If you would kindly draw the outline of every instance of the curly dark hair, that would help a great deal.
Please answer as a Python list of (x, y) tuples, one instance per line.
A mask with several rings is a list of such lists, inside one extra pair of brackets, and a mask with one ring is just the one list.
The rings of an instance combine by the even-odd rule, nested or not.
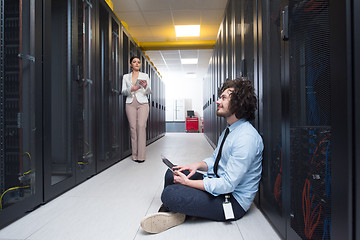
[(230, 88), (234, 88), (230, 95), (230, 112), (235, 113), (236, 118), (240, 119), (244, 118), (248, 121), (255, 119), (255, 112), (257, 109), (257, 98), (255, 94), (254, 88), (252, 85), (251, 81), (243, 77), (242, 78), (238, 78), (234, 80), (229, 79), (225, 81), (221, 88), (220, 87), (218, 93), (219, 97), (226, 89)]

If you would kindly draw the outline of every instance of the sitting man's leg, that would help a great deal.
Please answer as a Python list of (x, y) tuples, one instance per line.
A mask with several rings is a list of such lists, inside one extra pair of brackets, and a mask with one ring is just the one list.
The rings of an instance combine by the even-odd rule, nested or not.
[[(218, 221), (226, 221), (223, 209), (224, 195), (218, 196), (216, 197), (204, 191), (178, 184), (173, 183), (172, 171), (167, 171), (165, 178), (165, 186), (161, 197), (163, 204), (172, 212), (153, 214), (147, 217), (142, 221), (141, 225), (146, 232), (157, 233), (180, 224), (185, 221), (185, 215), (200, 217)], [(242, 217), (246, 213), (232, 196), (230, 199), (233, 208), (235, 219), (236, 220)], [(202, 179), (202, 174), (196, 173), (190, 179)]]
[[(158, 212), (159, 213), (152, 214), (145, 217), (141, 222), (141, 226), (146, 232), (153, 233), (158, 233), (180, 224), (185, 221), (186, 215), (181, 213), (175, 212), (171, 212), (163, 203)], [(165, 175), (164, 185), (164, 189), (171, 185), (175, 185), (174, 183), (173, 172), (168, 169)], [(202, 179), (202, 174), (196, 173), (190, 179)], [(187, 175), (189, 174), (188, 170), (187, 172), (183, 172)]]

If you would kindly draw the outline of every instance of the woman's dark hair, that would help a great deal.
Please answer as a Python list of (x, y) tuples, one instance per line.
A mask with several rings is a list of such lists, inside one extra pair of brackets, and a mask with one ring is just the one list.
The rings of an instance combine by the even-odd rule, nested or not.
[(230, 95), (230, 109), (229, 109), (231, 113), (235, 113), (236, 118), (240, 119), (244, 118), (248, 121), (255, 119), (255, 112), (257, 108), (257, 99), (251, 82), (245, 78), (238, 78), (234, 80), (227, 79), (224, 83), (220, 89), (219, 87), (219, 97), (227, 88), (234, 88)]
[(138, 58), (141, 62), (141, 58), (138, 56), (133, 56), (132, 58), (131, 56), (129, 63), (130, 61), (130, 65), (132, 63), (133, 59)]

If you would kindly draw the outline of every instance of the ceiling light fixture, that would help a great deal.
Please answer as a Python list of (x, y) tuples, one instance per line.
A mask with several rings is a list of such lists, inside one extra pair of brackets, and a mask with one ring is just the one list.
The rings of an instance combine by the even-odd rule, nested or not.
[(198, 59), (196, 58), (181, 58), (181, 63), (184, 64), (196, 64), (198, 63)]
[(192, 72), (187, 73), (185, 74), (185, 78), (190, 79), (195, 79), (197, 77), (196, 73)]
[(177, 37), (196, 37), (200, 36), (200, 25), (175, 25), (176, 38)]

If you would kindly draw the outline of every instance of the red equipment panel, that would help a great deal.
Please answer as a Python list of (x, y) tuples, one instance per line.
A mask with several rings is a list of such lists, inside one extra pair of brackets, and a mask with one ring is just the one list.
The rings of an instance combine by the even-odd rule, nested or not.
[(186, 120), (186, 132), (194, 131), (197, 132), (199, 131), (199, 121), (198, 117), (187, 117)]

